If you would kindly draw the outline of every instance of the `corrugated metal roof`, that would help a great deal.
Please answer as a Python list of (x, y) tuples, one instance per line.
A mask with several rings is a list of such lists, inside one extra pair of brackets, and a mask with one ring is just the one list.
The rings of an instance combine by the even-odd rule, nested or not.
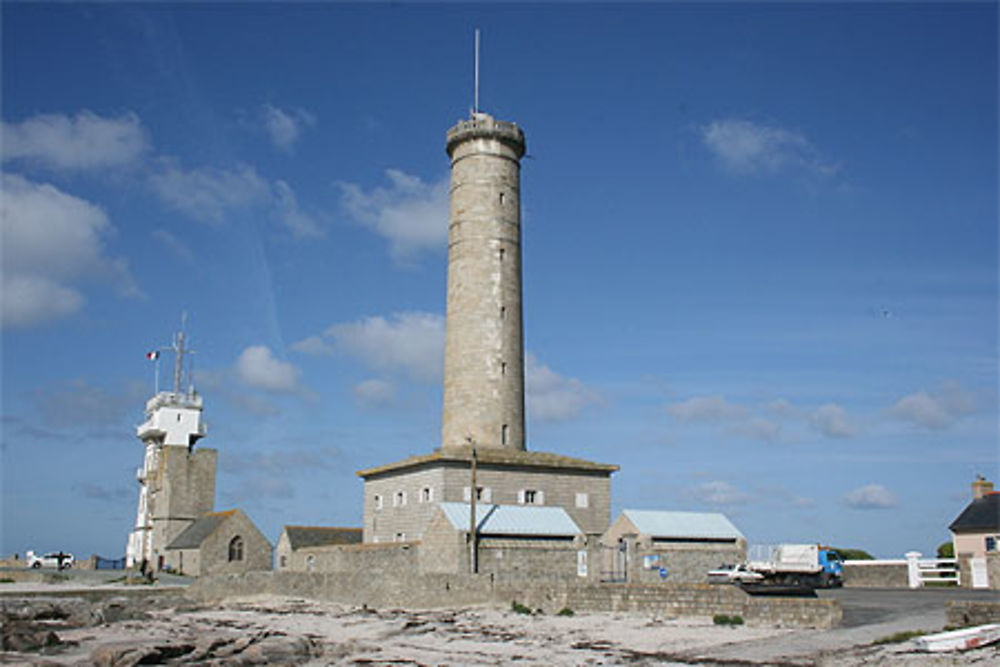
[(636, 527), (640, 534), (650, 535), (654, 538), (738, 539), (745, 537), (722, 513), (706, 513), (671, 511), (639, 510), (626, 509), (622, 512)]
[[(575, 536), (582, 532), (565, 510), (560, 507), (483, 504), (477, 503), (476, 510), (477, 529), (480, 534), (489, 535), (551, 536)], [(438, 504), (452, 525), (458, 530), (467, 530), (469, 525), (470, 504), (446, 502)]]

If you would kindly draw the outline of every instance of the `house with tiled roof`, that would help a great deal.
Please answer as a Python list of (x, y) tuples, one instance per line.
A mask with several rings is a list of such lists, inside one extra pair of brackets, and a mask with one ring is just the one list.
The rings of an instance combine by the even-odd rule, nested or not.
[(351, 527), (305, 526), (286, 525), (278, 541), (277, 550), (277, 570), (307, 571), (314, 570), (316, 551), (330, 547), (359, 544), (362, 540), (362, 529)]
[(990, 553), (1000, 553), (1000, 493), (993, 490), (994, 485), (981, 476), (977, 476), (977, 480), (972, 483), (972, 500), (949, 526), (953, 539), (955, 557), (983, 557)]
[(242, 510), (236, 509), (226, 511), (206, 513), (194, 521), (165, 547), (165, 569), (193, 576), (212, 574), (233, 573), (272, 569), (272, 547), (269, 541)]

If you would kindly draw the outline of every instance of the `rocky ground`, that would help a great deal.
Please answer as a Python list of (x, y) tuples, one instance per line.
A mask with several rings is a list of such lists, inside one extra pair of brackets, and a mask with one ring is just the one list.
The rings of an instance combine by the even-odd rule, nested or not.
[(601, 665), (623, 664), (642, 665), (912, 665), (1000, 664), (1000, 648), (988, 647), (964, 653), (937, 655), (919, 653), (912, 641), (888, 645), (850, 644), (850, 637), (838, 642), (810, 641), (826, 633), (797, 629), (715, 626), (710, 619), (673, 619), (613, 613), (564, 616), (523, 615), (507, 610), (480, 608), (429, 611), (377, 610), (286, 598), (251, 598), (210, 606), (194, 605), (181, 597), (160, 595), (108, 596), (90, 601), (76, 597), (2, 597), (3, 651), (0, 661), (6, 664), (126, 666), (144, 664), (252, 665), (256, 664), (339, 665)]

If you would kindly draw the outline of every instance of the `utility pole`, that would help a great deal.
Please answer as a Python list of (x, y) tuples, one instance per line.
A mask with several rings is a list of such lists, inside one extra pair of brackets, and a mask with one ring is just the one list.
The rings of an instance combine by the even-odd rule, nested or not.
[(470, 435), (466, 437), (470, 447), (470, 471), (471, 475), (470, 492), (470, 526), (469, 530), (470, 566), (470, 573), (475, 575), (478, 571), (478, 557), (477, 528), (476, 515), (478, 490), (477, 483), (477, 455), (475, 445)]

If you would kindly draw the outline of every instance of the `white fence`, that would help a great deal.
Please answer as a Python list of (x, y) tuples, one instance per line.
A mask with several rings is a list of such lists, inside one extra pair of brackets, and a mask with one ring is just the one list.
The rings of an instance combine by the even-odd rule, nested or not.
[(957, 558), (944, 558), (922, 559), (919, 552), (913, 551), (905, 554), (906, 558), (908, 578), (908, 584), (910, 588), (922, 588), (928, 583), (960, 586), (960, 575)]

